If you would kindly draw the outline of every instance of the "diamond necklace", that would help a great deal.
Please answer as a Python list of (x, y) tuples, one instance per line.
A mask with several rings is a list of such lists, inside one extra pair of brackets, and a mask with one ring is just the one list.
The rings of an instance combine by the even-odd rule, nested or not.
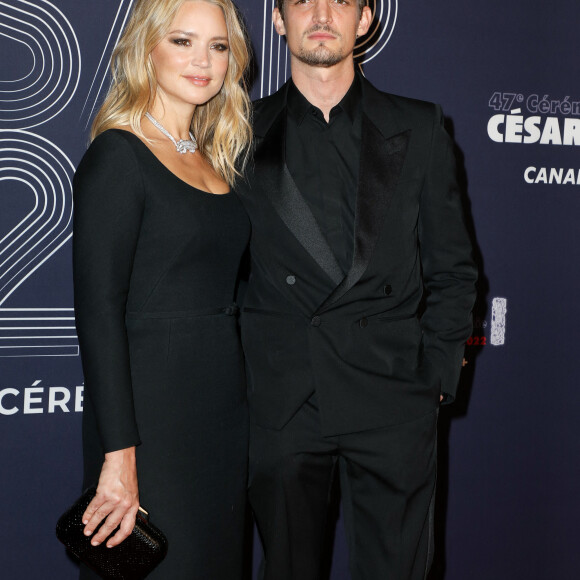
[(154, 126), (171, 140), (175, 146), (178, 153), (184, 154), (188, 152), (195, 153), (198, 147), (197, 142), (194, 136), (189, 131), (190, 140), (181, 140), (177, 141), (152, 115), (148, 112), (146, 112), (145, 115), (151, 122)]

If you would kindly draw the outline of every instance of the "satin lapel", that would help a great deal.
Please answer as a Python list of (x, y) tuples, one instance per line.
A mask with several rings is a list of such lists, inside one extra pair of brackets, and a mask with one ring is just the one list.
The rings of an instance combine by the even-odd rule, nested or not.
[(286, 109), (282, 110), (255, 151), (255, 171), (254, 180), (265, 193), (283, 222), (309, 254), (320, 267), (335, 284), (339, 284), (344, 277), (343, 273), (307, 203), (299, 191), (285, 163), (285, 129)]
[(355, 215), (354, 246), (353, 264), (347, 275), (337, 287), (318, 309), (320, 311), (337, 301), (356, 284), (368, 266), (403, 166), (409, 141), (410, 131), (405, 131), (386, 139), (365, 113), (362, 120), (362, 136), (361, 157)]

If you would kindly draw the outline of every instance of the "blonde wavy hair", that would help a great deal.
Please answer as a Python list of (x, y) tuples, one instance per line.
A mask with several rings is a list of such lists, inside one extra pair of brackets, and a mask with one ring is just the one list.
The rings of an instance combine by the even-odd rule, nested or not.
[[(136, 134), (145, 139), (141, 126), (141, 119), (152, 105), (157, 91), (157, 81), (151, 53), (167, 32), (178, 10), (187, 0), (137, 0), (128, 23), (111, 57), (111, 84), (106, 97), (92, 124), (91, 139), (108, 129), (129, 125)], [(218, 94), (205, 104), (197, 106), (190, 127), (197, 140), (199, 149), (219, 175), (231, 185), (240, 174), (246, 160), (252, 136), (250, 121), (250, 101), (246, 86), (246, 75), (250, 61), (250, 51), (247, 36), (237, 10), (232, 0), (192, 0), (206, 2), (220, 7), (224, 13), (229, 39), (229, 63), (223, 86)]]

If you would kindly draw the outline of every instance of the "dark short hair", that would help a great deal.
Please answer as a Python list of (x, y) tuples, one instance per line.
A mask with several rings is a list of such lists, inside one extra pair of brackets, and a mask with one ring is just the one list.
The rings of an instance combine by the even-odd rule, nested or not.
[[(284, 4), (285, 0), (276, 0), (276, 4), (275, 5), (278, 9), (283, 16), (284, 10)], [(368, 6), (368, 0), (358, 0), (359, 13), (363, 11), (362, 10), (367, 4)]]

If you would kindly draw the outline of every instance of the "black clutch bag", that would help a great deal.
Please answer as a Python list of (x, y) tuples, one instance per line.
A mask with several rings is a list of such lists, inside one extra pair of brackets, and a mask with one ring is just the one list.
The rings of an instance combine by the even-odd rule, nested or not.
[(149, 572), (162, 561), (166, 554), (168, 545), (167, 540), (163, 533), (149, 522), (147, 512), (140, 508), (136, 519), (136, 523), (131, 535), (115, 548), (106, 548), (106, 541), (95, 547), (90, 544), (91, 538), (83, 534), (82, 516), (90, 502), (97, 492), (94, 487), (88, 489), (58, 520), (56, 528), (57, 538), (82, 562), (91, 568), (103, 578), (126, 580), (139, 580), (145, 578)]

